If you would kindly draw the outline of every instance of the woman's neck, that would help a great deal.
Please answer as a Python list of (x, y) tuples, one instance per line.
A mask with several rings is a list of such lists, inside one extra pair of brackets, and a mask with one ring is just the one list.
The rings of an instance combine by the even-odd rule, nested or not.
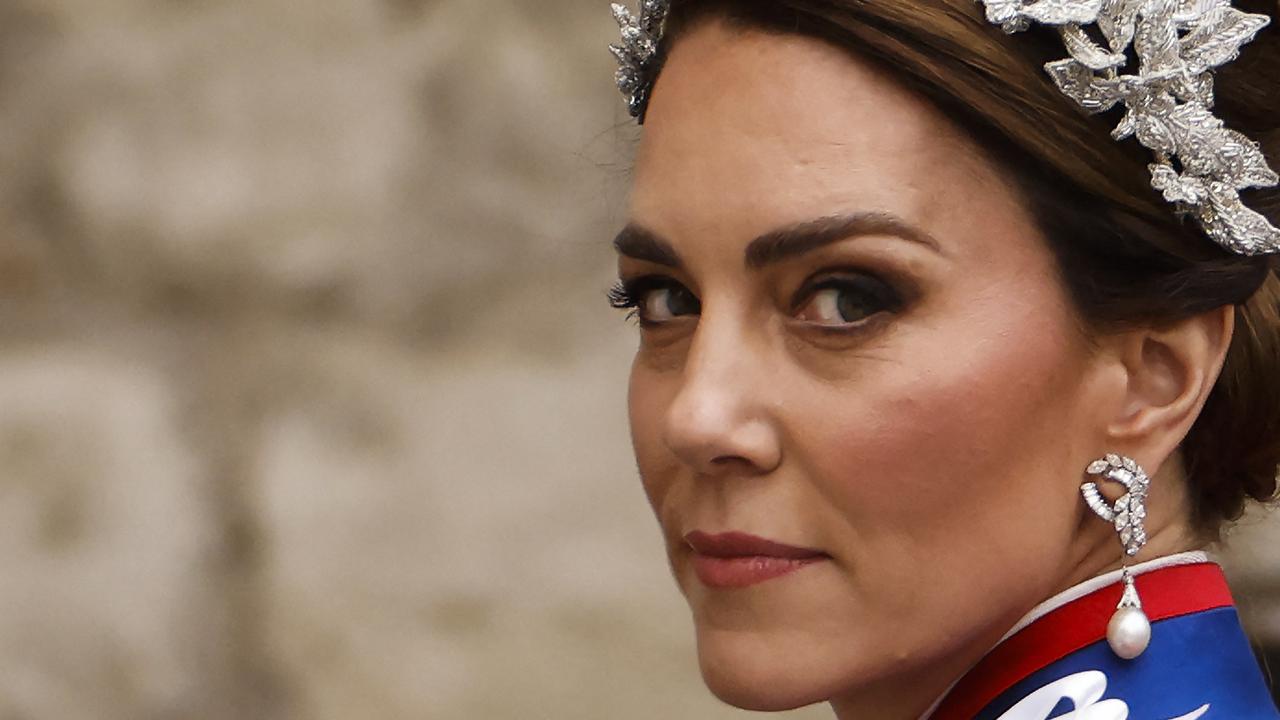
[[(1120, 581), (1119, 562), (1114, 569), (1108, 569), (1062, 590), (1011, 622), (996, 623), (999, 627), (986, 630), (967, 646), (969, 651), (954, 653), (926, 675), (917, 675), (856, 694), (832, 699), (831, 704), (837, 720), (863, 720), (867, 718), (912, 720), (928, 718), (955, 684), (994, 647), (1047, 613), (1101, 588)], [(1157, 557), (1130, 566), (1130, 571), (1136, 575), (1172, 566), (1204, 562), (1209, 558), (1203, 550), (1192, 549)], [(932, 703), (925, 703), (924, 698), (937, 698)]]

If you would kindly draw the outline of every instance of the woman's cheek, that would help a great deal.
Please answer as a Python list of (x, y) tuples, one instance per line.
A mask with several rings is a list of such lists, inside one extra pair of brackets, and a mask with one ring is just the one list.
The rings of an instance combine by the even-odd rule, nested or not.
[(1063, 357), (1042, 351), (1046, 343), (1008, 335), (999, 342), (972, 343), (967, 354), (959, 344), (949, 353), (938, 348), (913, 354), (911, 362), (884, 363), (835, 390), (825, 384), (815, 386), (807, 402), (791, 404), (795, 455), (809, 460), (814, 481), (848, 518), (871, 532), (897, 534), (905, 527), (917, 534), (945, 533), (1018, 501), (1020, 478), (1043, 476), (1042, 459), (1031, 457), (1022, 449), (1052, 444), (1052, 430), (1044, 425), (1045, 412), (1055, 392), (1051, 379)]
[(672, 483), (678, 474), (677, 459), (669, 450), (663, 440), (662, 425), (667, 406), (667, 399), (672, 394), (663, 380), (663, 373), (654, 373), (637, 362), (633, 368), (628, 393), (628, 406), (632, 444), (642, 485), (651, 506), (661, 523), (665, 521), (662, 510)]

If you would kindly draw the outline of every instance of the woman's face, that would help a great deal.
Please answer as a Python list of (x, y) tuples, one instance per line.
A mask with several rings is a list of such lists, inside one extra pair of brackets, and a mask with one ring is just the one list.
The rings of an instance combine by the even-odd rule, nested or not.
[[(811, 39), (737, 30), (709, 21), (678, 41), (654, 91), (636, 164), (629, 226), (619, 237), (622, 306), (635, 302), (642, 327), (628, 394), (633, 441), (644, 486), (663, 530), (674, 576), (692, 608), (703, 675), (719, 697), (741, 707), (774, 711), (828, 699), (921, 711), (1032, 606), (1061, 587), (1080, 559), (1070, 548), (1081, 518), (1078, 491), (1084, 466), (1101, 451), (1078, 411), (1091, 400), (1091, 355), (1045, 244), (1002, 173), (941, 113), (900, 87), (878, 68)], [(798, 550), (755, 544), (727, 532), (750, 535)]]

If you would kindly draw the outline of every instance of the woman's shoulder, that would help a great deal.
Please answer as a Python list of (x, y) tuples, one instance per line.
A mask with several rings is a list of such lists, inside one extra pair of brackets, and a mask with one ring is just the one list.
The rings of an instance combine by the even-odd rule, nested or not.
[(1129, 717), (1156, 720), (1275, 720), (1280, 717), (1238, 617), (1220, 566), (1208, 561), (1165, 565), (1139, 575), (1137, 580), (1152, 627), (1150, 646), (1138, 657), (1127, 661), (1115, 655), (1105, 639), (1107, 623), (1122, 592), (1118, 583), (1108, 584), (1078, 596), (1042, 614), (1006, 638), (953, 688), (929, 720), (1048, 720), (1079, 710), (1077, 717), (1093, 720), (1124, 720)]

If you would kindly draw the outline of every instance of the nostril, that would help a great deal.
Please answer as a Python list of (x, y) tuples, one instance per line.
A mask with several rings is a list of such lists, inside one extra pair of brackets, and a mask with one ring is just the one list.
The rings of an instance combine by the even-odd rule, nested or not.
[(707, 465), (702, 468), (702, 474), (707, 478), (740, 477), (754, 477), (769, 474), (776, 466), (769, 452), (755, 453), (750, 457), (739, 455), (721, 455), (711, 459)]

